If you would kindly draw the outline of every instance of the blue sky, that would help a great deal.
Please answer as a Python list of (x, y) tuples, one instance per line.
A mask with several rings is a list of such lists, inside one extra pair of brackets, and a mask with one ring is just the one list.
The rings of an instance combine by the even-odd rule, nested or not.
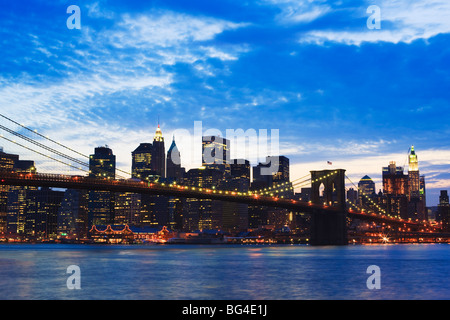
[[(293, 178), (304, 176), (311, 170), (327, 168), (326, 161), (333, 161), (333, 167), (347, 169), (349, 177), (355, 182), (368, 173), (380, 187), (381, 168), (393, 160), (404, 166), (409, 146), (414, 145), (418, 154), (421, 173), (426, 175), (429, 205), (437, 204), (438, 189), (450, 189), (450, 112), (450, 3), (443, 0), (412, 1), (402, 0), (339, 1), (303, 0), (205, 1), (162, 0), (158, 1), (2, 1), (0, 16), (0, 108), (2, 113), (89, 155), (96, 146), (108, 144), (117, 156), (119, 167), (129, 171), (131, 153), (140, 142), (152, 142), (159, 115), (162, 129), (169, 147), (173, 132), (180, 129), (193, 130), (194, 121), (202, 121), (203, 129), (279, 129), (280, 152), (291, 159)], [(66, 8), (74, 4), (81, 8), (81, 29), (68, 29)], [(381, 29), (369, 29), (367, 7), (377, 4), (381, 13)], [(0, 145), (25, 157), (37, 157), (3, 141)], [(189, 151), (179, 145), (182, 159)]]

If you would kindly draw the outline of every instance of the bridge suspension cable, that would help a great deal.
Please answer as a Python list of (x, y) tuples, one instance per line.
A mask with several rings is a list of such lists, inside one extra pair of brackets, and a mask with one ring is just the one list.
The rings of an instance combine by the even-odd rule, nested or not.
[(1, 125), (0, 124), (0, 129), (1, 129), (33, 144), (50, 152), (67, 159), (68, 160), (75, 162), (83, 166), (85, 166), (90, 167), (87, 163), (67, 155), (47, 146), (40, 143), (35, 140), (21, 134)]
[[(1, 129), (9, 133), (29, 142), (48, 151), (64, 158), (70, 161), (75, 162), (85, 167), (89, 168), (89, 164), (59, 151), (45, 145), (31, 138), (21, 134), (13, 130), (2, 125), (0, 125), (0, 129)], [(77, 154), (85, 158), (90, 158), (89, 156), (75, 150), (67, 146), (37, 132), (37, 130), (33, 130), (2, 114), (0, 114), (0, 118), (1, 117), (23, 128), (32, 133), (68, 150)], [(29, 150), (66, 165), (70, 165), (69, 164), (66, 163), (45, 155), (31, 148), (26, 147), (20, 144), (13, 142), (14, 143)], [(132, 175), (129, 172), (117, 168), (115, 170), (130, 176)], [(120, 178), (124, 179), (127, 177), (116, 175)], [(71, 165), (70, 166), (79, 170), (81, 169), (76, 167)], [(13, 140), (8, 140), (11, 142)]]
[[(51, 156), (47, 155), (32, 148), (28, 147), (13, 140), (7, 138), (2, 135), (0, 137), (7, 141), (40, 155), (75, 169), (90, 173), (89, 168), (89, 164), (67, 155), (58, 151), (20, 134), (1, 125), (0, 124), (0, 128), (20, 138), (25, 140), (46, 150), (56, 154), (70, 161), (72, 161), (82, 166), (87, 168), (86, 170), (81, 167), (77, 167), (69, 163), (62, 161)], [(125, 179), (123, 176), (117, 175), (118, 178)]]
[(79, 155), (83, 157), (89, 158), (90, 157), (77, 151), (58, 142), (48, 137), (41, 134), (35, 130), (33, 130), (29, 128), (22, 124), (21, 124), (2, 114), (0, 114), (1, 117), (25, 129), (33, 133), (34, 134), (39, 136), (66, 149)]
[(79, 170), (89, 173), (89, 170), (86, 170), (80, 167), (77, 167), (69, 163), (67, 163), (58, 159), (54, 158), (50, 156), (28, 147), (17, 142), (8, 138), (7, 138), (0, 134), (0, 138), (2, 138), (7, 141), (17, 145), (28, 150), (36, 153), (40, 155), (45, 157), (63, 164), (76, 169)]
[(392, 216), (388, 214), (387, 213), (387, 212), (372, 200), (372, 199), (362, 192), (362, 190), (354, 184), (352, 180), (346, 175), (346, 179), (348, 179), (353, 186), (357, 189), (359, 194), (360, 194), (364, 197), (374, 206), (384, 214), (389, 216), (390, 217)]
[[(297, 181), (303, 179), (309, 175), (304, 176), (296, 179), (292, 181), (285, 182), (271, 187), (264, 188), (259, 190), (253, 191), (253, 193), (260, 194), (267, 193), (265, 194), (272, 193), (279, 193), (285, 191), (287, 190), (285, 189), (293, 190), (295, 186), (296, 187), (300, 186), (301, 185), (306, 181), (310, 181), (310, 179), (304, 180), (305, 181), (296, 182)], [(290, 186), (288, 185), (291, 184)]]

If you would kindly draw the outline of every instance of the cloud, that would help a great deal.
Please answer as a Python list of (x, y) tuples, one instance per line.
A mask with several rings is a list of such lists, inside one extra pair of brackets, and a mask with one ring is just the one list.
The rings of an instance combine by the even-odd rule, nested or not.
[(305, 24), (313, 21), (329, 13), (333, 9), (327, 3), (327, 1), (317, 0), (263, 0), (262, 3), (266, 5), (277, 6), (281, 11), (276, 17), (275, 19), (278, 23), (285, 24)]
[(114, 46), (119, 47), (149, 48), (160, 47), (165, 48), (182, 44), (196, 42), (202, 42), (214, 39), (218, 35), (226, 31), (234, 30), (248, 25), (244, 23), (237, 23), (209, 17), (197, 17), (168, 11), (136, 16), (125, 14), (115, 29), (109, 32), (105, 35)]
[(99, 2), (93, 2), (95, 3), (87, 4), (85, 5), (87, 9), (87, 15), (92, 18), (94, 18), (113, 19), (117, 17), (115, 13), (100, 6)]
[[(177, 79), (178, 71), (167, 68), (178, 63), (188, 63), (193, 65), (193, 74), (198, 77), (212, 77), (224, 70), (229, 72), (226, 66), (212, 65), (208, 59), (217, 59), (223, 62), (237, 60), (242, 52), (247, 52), (250, 48), (240, 45), (218, 45), (213, 40), (221, 33), (243, 27), (246, 23), (237, 23), (209, 17), (195, 16), (169, 11), (160, 11), (144, 14), (114, 14), (113, 24), (107, 29), (96, 26), (94, 19), (84, 23), (80, 33), (69, 42), (64, 42), (49, 36), (45, 33), (30, 35), (35, 50), (29, 51), (29, 56), (20, 58), (23, 64), (33, 61), (40, 66), (46, 63), (59, 72), (56, 77), (47, 74), (23, 73), (13, 76), (0, 76), (0, 103), (13, 118), (19, 118), (34, 124), (36, 112), (47, 115), (40, 120), (39, 127), (68, 120), (82, 113), (92, 119), (99, 118), (95, 114), (98, 109), (105, 108), (110, 110), (127, 100), (127, 109), (137, 108), (141, 101), (145, 99), (146, 107), (167, 102), (169, 98), (175, 107), (177, 99), (172, 86)], [(112, 13), (101, 8), (98, 1), (88, 6), (88, 15), (93, 18), (111, 18)], [(37, 51), (44, 55), (47, 59), (42, 62), (40, 57), (35, 56)]]
[(47, 115), (39, 120), (41, 126), (44, 120), (48, 126), (52, 122), (56, 123), (62, 120), (66, 120), (75, 114), (98, 107), (95, 103), (99, 99), (114, 93), (124, 92), (128, 95), (146, 88), (164, 88), (170, 85), (173, 80), (170, 74), (158, 76), (147, 75), (133, 76), (121, 76), (112, 74), (107, 76), (96, 75), (90, 76), (79, 76), (72, 78), (68, 78), (58, 83), (50, 83), (41, 84), (36, 82), (26, 83), (17, 83), (13, 80), (9, 81), (5, 79), (0, 80), (3, 85), (0, 89), (0, 104), (6, 108), (6, 112), (13, 118), (20, 119), (25, 122), (35, 123), (35, 114), (38, 113)]
[(367, 7), (362, 7), (357, 10), (358, 14), (354, 19), (359, 19), (362, 24), (353, 30), (341, 30), (331, 29), (311, 30), (301, 35), (299, 41), (302, 43), (313, 43), (321, 45), (327, 42), (334, 42), (358, 46), (366, 42), (373, 43), (377, 42), (404, 43), (410, 43), (416, 40), (421, 39), (426, 40), (439, 34), (450, 33), (450, 19), (448, 19), (450, 11), (450, 2), (442, 0), (412, 1), (403, 0), (382, 0), (379, 6), (381, 14), (381, 29), (369, 29), (365, 26), (366, 22), (370, 15), (366, 13), (366, 8), (374, 3), (366, 2)]
[(281, 143), (280, 148), (282, 154), (296, 157), (299, 156), (313, 155), (322, 157), (326, 160), (332, 161), (334, 157), (347, 158), (350, 156), (373, 155), (378, 153), (388, 145), (392, 143), (392, 141), (387, 141), (382, 139), (371, 141), (358, 141), (354, 140), (348, 141), (340, 139), (336, 139), (332, 144), (315, 142), (316, 143), (308, 142), (303, 142), (299, 144), (297, 140), (291, 138), (292, 142), (289, 141)]

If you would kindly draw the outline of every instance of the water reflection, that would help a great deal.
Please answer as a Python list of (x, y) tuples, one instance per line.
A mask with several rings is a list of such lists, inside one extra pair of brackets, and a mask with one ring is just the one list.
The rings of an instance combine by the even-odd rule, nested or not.
[[(446, 280), (450, 263), (449, 245), (383, 245), (338, 247), (282, 246), (269, 245), (265, 246), (206, 246), (185, 245), (155, 246), (94, 246), (72, 245), (0, 245), (0, 299), (229, 299), (450, 299), (450, 287)], [(382, 290), (368, 290), (366, 286), (366, 268), (374, 263), (382, 269)], [(67, 267), (74, 264), (81, 268), (81, 290), (70, 290), (66, 288)]]

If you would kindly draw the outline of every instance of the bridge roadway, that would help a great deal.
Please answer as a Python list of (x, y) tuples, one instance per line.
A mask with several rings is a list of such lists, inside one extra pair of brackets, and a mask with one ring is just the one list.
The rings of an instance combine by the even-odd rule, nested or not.
[[(141, 181), (102, 179), (79, 176), (75, 176), (56, 174), (29, 173), (29, 174), (0, 171), (0, 185), (24, 186), (47, 187), (67, 189), (95, 190), (100, 191), (124, 192), (170, 196), (188, 198), (207, 199), (241, 203), (251, 205), (284, 208), (297, 212), (314, 214), (315, 213), (327, 214), (342, 213), (342, 209), (337, 207), (320, 205), (309, 202), (304, 202), (296, 200), (230, 191), (217, 190), (208, 188), (191, 187), (178, 185), (171, 185), (159, 183), (149, 183)], [(424, 226), (422, 224), (410, 221), (396, 219), (374, 214), (345, 210), (347, 217), (398, 225), (416, 227)]]

